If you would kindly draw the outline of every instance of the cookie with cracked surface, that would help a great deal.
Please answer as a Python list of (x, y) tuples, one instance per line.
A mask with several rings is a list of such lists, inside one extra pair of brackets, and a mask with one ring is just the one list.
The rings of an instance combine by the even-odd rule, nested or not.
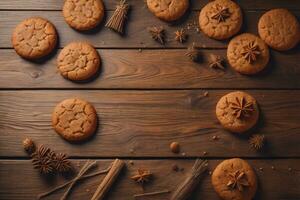
[(94, 47), (89, 44), (85, 42), (74, 42), (69, 44), (65, 47), (63, 49), (60, 53), (57, 59), (57, 64), (58, 70), (62, 76), (70, 80), (76, 81), (80, 81), (87, 80), (94, 76), (98, 72), (100, 65), (100, 57), (98, 53), (94, 48)]
[(75, 98), (73, 99), (67, 99), (61, 102), (56, 106), (52, 115), (52, 124), (56, 132), (65, 139), (69, 141), (75, 142), (79, 142), (85, 140), (93, 135), (96, 129), (97, 125), (97, 117), (95, 108), (89, 103), (84, 100)]
[(230, 0), (216, 0), (209, 3), (204, 7), (202, 9), (199, 16), (199, 22), (200, 28), (203, 32), (207, 36), (214, 39), (221, 40), (229, 38), (238, 33), (242, 26), (243, 18), (241, 10), (239, 6), (234, 2)]
[(257, 188), (257, 178), (255, 173), (249, 163), (244, 160), (238, 158), (229, 159), (225, 160), (218, 165), (215, 169), (213, 173), (211, 178), (214, 189), (221, 199), (226, 200), (252, 200), (255, 195)]
[(259, 118), (259, 110), (258, 105), (255, 99), (250, 95), (244, 92), (238, 91), (232, 92), (227, 94), (220, 99), (216, 106), (216, 114), (217, 118), (223, 127), (228, 130), (235, 133), (242, 133), (247, 131), (256, 125)]
[(177, 20), (182, 17), (185, 13), (189, 6), (189, 0), (147, 0), (147, 4), (148, 8), (154, 15), (160, 19), (168, 22)]
[(258, 73), (264, 69), (267, 65), (269, 61), (269, 49), (265, 42), (258, 37), (252, 34), (248, 33), (244, 33), (233, 38), (229, 43), (227, 50), (227, 55), (228, 61), (233, 69), (242, 74), (248, 75), (252, 75)]
[(12, 44), (17, 54), (26, 59), (32, 60), (41, 58), (47, 55), (55, 48), (57, 41), (57, 34), (55, 28), (52, 23), (47, 20), (40, 17), (32, 17), (25, 20), (18, 24), (13, 32), (12, 39)]
[(298, 21), (296, 17), (292, 13), (285, 9), (274, 9), (265, 13), (260, 19), (258, 25), (258, 31), (261, 38), (272, 48), (281, 51), (289, 50), (296, 46), (299, 42), (300, 38), (300, 26)]
[(75, 29), (80, 31), (84, 31), (89, 30), (94, 28), (99, 24), (100, 24), (103, 19), (104, 15), (104, 6), (102, 0), (65, 0), (65, 2), (63, 6), (63, 15), (68, 25)]

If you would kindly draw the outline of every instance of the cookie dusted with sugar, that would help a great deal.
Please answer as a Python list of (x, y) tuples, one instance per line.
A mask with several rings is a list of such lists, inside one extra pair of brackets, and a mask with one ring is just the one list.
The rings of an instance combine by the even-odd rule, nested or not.
[(258, 31), (261, 38), (272, 48), (281, 51), (289, 50), (296, 46), (300, 40), (300, 26), (298, 21), (296, 17), (292, 13), (285, 9), (274, 9), (265, 13), (260, 19), (258, 25)]
[(93, 135), (97, 127), (97, 117), (95, 108), (89, 103), (87, 101), (76, 98), (72, 99), (67, 99), (61, 102), (56, 106), (52, 115), (52, 123), (53, 127), (58, 134), (65, 139), (69, 141), (75, 142), (79, 142), (85, 140)]
[(201, 11), (199, 17), (199, 22), (200, 28), (203, 32), (207, 36), (214, 39), (221, 40), (229, 38), (238, 33), (242, 25), (243, 18), (241, 10), (239, 6), (234, 2), (230, 0), (216, 0), (207, 4)]
[(97, 51), (89, 43), (83, 42), (74, 42), (69, 44), (65, 47), (63, 49), (60, 53), (57, 59), (57, 67), (62, 76), (70, 80), (76, 81), (80, 81), (87, 80), (93, 77), (98, 71), (100, 67), (100, 57)]
[(45, 19), (40, 17), (33, 17), (25, 20), (18, 24), (13, 32), (12, 39), (12, 44), (17, 54), (24, 58), (31, 60), (41, 58), (49, 54), (55, 47), (57, 43), (57, 34), (55, 28), (52, 23)]
[(63, 8), (63, 15), (68, 25), (77, 30), (82, 31), (89, 30), (94, 28), (99, 24), (100, 24), (103, 19), (104, 15), (104, 6), (102, 0), (65, 0), (65, 2)]
[(216, 114), (217, 118), (223, 127), (228, 130), (235, 133), (242, 133), (247, 131), (256, 125), (259, 118), (259, 110), (258, 105), (255, 99), (250, 95), (244, 92), (238, 91), (232, 92), (227, 94), (220, 99), (216, 106)]
[(175, 21), (182, 17), (185, 13), (189, 6), (189, 0), (147, 0), (147, 4), (148, 8), (154, 15), (160, 19), (168, 22)]

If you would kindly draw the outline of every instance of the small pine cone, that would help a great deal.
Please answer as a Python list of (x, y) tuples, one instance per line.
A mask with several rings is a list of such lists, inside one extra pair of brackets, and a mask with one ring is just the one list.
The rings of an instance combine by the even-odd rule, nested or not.
[(32, 154), (35, 150), (35, 145), (33, 141), (34, 140), (29, 139), (31, 138), (28, 138), (24, 139), (22, 143), (23, 143), (23, 146), (26, 152), (30, 154)]
[(53, 162), (53, 166), (55, 169), (56, 170), (60, 173), (67, 173), (72, 171), (73, 169), (71, 162), (69, 161), (67, 156), (65, 155), (67, 154), (60, 153), (58, 154), (56, 154), (52, 161)]
[(37, 150), (31, 155), (32, 157), (32, 161), (34, 168), (39, 170), (41, 174), (46, 174), (44, 175), (52, 174), (54, 170), (53, 169), (51, 161), (51, 159), (49, 159), (49, 154), (53, 153), (52, 152), (49, 148), (43, 146), (39, 146)]

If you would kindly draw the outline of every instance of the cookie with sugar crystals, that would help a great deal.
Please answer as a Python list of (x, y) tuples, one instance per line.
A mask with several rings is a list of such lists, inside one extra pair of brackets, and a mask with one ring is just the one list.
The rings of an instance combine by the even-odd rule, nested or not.
[(189, 0), (147, 0), (147, 4), (148, 8), (154, 15), (160, 19), (168, 22), (177, 20), (182, 17), (185, 13), (189, 6)]
[(216, 0), (210, 2), (204, 7), (202, 9), (199, 16), (199, 22), (200, 28), (204, 34), (213, 39), (221, 40), (229, 38), (238, 33), (242, 26), (243, 18), (241, 10), (239, 6), (234, 2), (230, 0)]
[(225, 160), (218, 165), (215, 169), (211, 176), (212, 182), (214, 189), (221, 199), (226, 200), (252, 200), (256, 193), (257, 189), (257, 178), (255, 173), (249, 163), (244, 160), (237, 158)]
[(89, 103), (87, 101), (76, 98), (72, 99), (67, 99), (61, 102), (56, 106), (52, 115), (52, 125), (55, 130), (60, 136), (69, 141), (74, 142), (79, 142), (85, 140), (90, 137), (94, 134), (97, 127), (97, 116), (95, 108)]
[(89, 30), (94, 28), (99, 24), (100, 24), (104, 17), (104, 6), (102, 0), (65, 0), (65, 2), (63, 6), (63, 15), (65, 20), (68, 24), (68, 25), (77, 30), (82, 31)]
[(17, 54), (26, 59), (32, 60), (41, 58), (47, 55), (52, 52), (55, 47), (57, 43), (57, 35), (56, 30), (52, 23), (45, 19), (40, 17), (32, 17), (25, 20), (18, 24), (13, 32), (12, 39), (12, 44)]
[(296, 17), (292, 13), (285, 9), (274, 9), (265, 13), (260, 19), (258, 25), (258, 31), (261, 38), (272, 48), (277, 50), (282, 51), (288, 50), (294, 47), (299, 43), (300, 39), (300, 26), (298, 21)]
[(250, 95), (245, 92), (237, 91), (236, 92), (232, 92), (225, 95), (219, 100), (216, 106), (216, 114), (217, 118), (223, 127), (228, 130), (235, 133), (242, 133), (247, 131), (256, 125), (259, 118), (259, 110), (258, 105), (255, 99)]

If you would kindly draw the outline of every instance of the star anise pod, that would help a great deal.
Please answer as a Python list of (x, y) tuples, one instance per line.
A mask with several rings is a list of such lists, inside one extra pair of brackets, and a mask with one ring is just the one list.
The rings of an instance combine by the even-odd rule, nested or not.
[(265, 137), (264, 135), (260, 135), (256, 134), (252, 136), (249, 140), (250, 145), (253, 149), (257, 150), (261, 150), (263, 148), (265, 141)]
[(238, 170), (233, 173), (229, 173), (229, 182), (227, 183), (227, 187), (228, 187), (232, 190), (237, 189), (241, 192), (242, 192), (244, 187), (248, 187), (249, 185), (249, 183), (245, 173), (243, 172), (241, 172)]
[(259, 49), (259, 48), (258, 44), (254, 41), (249, 42), (247, 45), (244, 46), (242, 51), (241, 53), (244, 58), (245, 58), (248, 63), (252, 63), (257, 60), (257, 58), (261, 53)]
[(143, 185), (145, 183), (149, 181), (152, 176), (152, 174), (149, 170), (139, 169), (138, 168), (137, 172), (138, 173), (130, 178), (138, 183)]
[(184, 29), (180, 29), (182, 30), (177, 30), (175, 33), (175, 40), (181, 43), (185, 42), (187, 37), (186, 33), (185, 33)]
[(58, 153), (60, 154), (56, 154), (52, 159), (52, 163), (55, 170), (60, 173), (64, 173), (71, 172), (73, 169), (71, 162), (69, 161), (67, 155), (63, 153)]
[(48, 147), (40, 146), (39, 146), (37, 150), (32, 154), (32, 161), (34, 168), (39, 170), (41, 174), (51, 174), (53, 171), (52, 162), (51, 164), (51, 159), (49, 159), (49, 154), (52, 154), (52, 152)]
[(210, 60), (209, 67), (211, 68), (215, 68), (223, 70), (225, 69), (223, 65), (224, 61), (224, 59), (220, 56), (212, 54), (210, 56)]
[(195, 61), (193, 62), (197, 62), (199, 59), (200, 53), (199, 51), (195, 46), (194, 42), (192, 45), (188, 47), (187, 52), (184, 54), (191, 59), (189, 60)]
[(148, 30), (150, 33), (153, 39), (162, 44), (164, 44), (164, 28), (162, 27), (153, 26), (153, 27), (148, 28)]
[(247, 102), (245, 98), (243, 97), (240, 98), (240, 100), (237, 96), (235, 99), (237, 101), (233, 102), (230, 102), (230, 107), (233, 111), (233, 115), (235, 115), (237, 119), (239, 119), (245, 117), (249, 117), (252, 112), (254, 111), (253, 104), (252, 102)]
[(218, 21), (218, 23), (223, 22), (225, 22), (227, 18), (229, 18), (231, 15), (230, 11), (229, 13), (229, 8), (221, 6), (222, 5), (216, 5), (215, 11), (213, 15), (212, 14), (211, 18)]

